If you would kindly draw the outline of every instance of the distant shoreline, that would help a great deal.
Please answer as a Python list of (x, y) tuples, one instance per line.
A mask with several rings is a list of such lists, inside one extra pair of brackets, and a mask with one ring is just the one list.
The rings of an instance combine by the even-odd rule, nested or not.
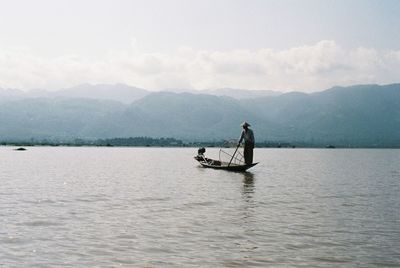
[[(104, 139), (81, 139), (79, 138), (63, 140), (35, 139), (33, 138), (29, 140), (11, 140), (11, 139), (0, 141), (0, 145), (5, 146), (27, 147), (38, 146), (49, 146), (56, 147), (60, 146), (69, 147), (152, 147), (157, 147), (161, 148), (165, 147), (170, 148), (199, 148), (203, 147), (210, 148), (235, 148), (237, 145), (237, 140), (233, 139), (228, 140), (208, 141), (183, 140), (169, 137), (154, 138), (145, 136), (145, 137), (112, 138)], [(400, 144), (367, 144), (369, 143), (348, 144), (316, 142), (294, 141), (262, 141), (260, 142), (256, 142), (256, 148), (325, 148), (329, 149), (342, 148), (386, 148), (393, 149), (400, 148)]]
[[(232, 146), (228, 146), (225, 144), (214, 144), (207, 142), (186, 143), (178, 145), (164, 144), (155, 145), (131, 144), (121, 144), (117, 145), (109, 144), (83, 143), (78, 143), (80, 144), (66, 142), (52, 143), (42, 143), (20, 142), (0, 142), (0, 147), (90, 147), (127, 148), (199, 148), (203, 147), (208, 148), (235, 148), (236, 145)], [(400, 149), (400, 146), (351, 146), (321, 145), (307, 145), (303, 144), (295, 145), (296, 144), (290, 145), (281, 145), (277, 144), (265, 145), (264, 144), (258, 145), (256, 144), (255, 148), (288, 149)]]

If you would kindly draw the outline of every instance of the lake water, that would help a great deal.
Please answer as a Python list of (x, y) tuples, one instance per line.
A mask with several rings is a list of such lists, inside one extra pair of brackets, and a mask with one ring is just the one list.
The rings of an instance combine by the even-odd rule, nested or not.
[[(400, 150), (255, 149), (255, 160), (261, 163), (245, 173), (234, 173), (202, 168), (192, 159), (198, 148), (82, 148), (34, 147), (22, 152), (9, 147), (0, 147), (0, 267), (377, 267), (400, 266)], [(208, 149), (206, 154), (211, 157), (218, 157), (218, 149)]]

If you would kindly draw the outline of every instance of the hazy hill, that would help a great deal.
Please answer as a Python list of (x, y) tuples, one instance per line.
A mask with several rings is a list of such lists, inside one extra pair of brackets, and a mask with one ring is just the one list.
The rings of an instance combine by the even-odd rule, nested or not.
[[(42, 89), (36, 89), (28, 91), (23, 91), (16, 89), (0, 89), (0, 102), (6, 100), (12, 100), (26, 98), (55, 98), (59, 97), (68, 98), (81, 98), (117, 101), (124, 103), (129, 104), (153, 92), (147, 90), (122, 84), (82, 84), (77, 86), (56, 91), (50, 91)], [(217, 96), (225, 96), (237, 99), (246, 99), (269, 96), (276, 96), (282, 94), (282, 93), (276, 91), (260, 90), (251, 90), (235, 89), (221, 88), (223, 89), (207, 90), (171, 89), (159, 92), (187, 93), (198, 94), (205, 94)]]
[(122, 84), (109, 85), (105, 84), (92, 85), (88, 84), (83, 84), (78, 86), (54, 92), (53, 96), (61, 97), (74, 98), (87, 98), (94, 99), (109, 100), (118, 101), (124, 103), (130, 103), (143, 97), (150, 93), (149, 91), (139, 88), (129, 86)]
[(260, 130), (272, 124), (263, 118), (257, 115), (250, 110), (242, 107), (238, 101), (232, 98), (224, 97), (220, 97), (203, 94), (197, 94), (183, 93), (179, 94), (171, 93), (154, 93), (132, 104), (126, 112), (133, 115), (139, 113), (147, 120), (145, 125), (149, 125), (150, 121), (153, 128), (157, 128), (158, 133), (165, 133), (169, 136), (181, 138), (186, 138), (206, 140), (237, 137), (240, 133), (240, 120), (247, 118), (253, 122), (260, 122)]
[(87, 84), (82, 84), (77, 86), (57, 91), (49, 91), (41, 89), (37, 89), (28, 91), (23, 91), (15, 89), (0, 89), (0, 101), (13, 99), (40, 98), (81, 98), (101, 100), (105, 100), (116, 101), (124, 103), (130, 103), (141, 98), (150, 93), (150, 92), (144, 89), (129, 86), (122, 84), (116, 84), (112, 85), (106, 84), (99, 84), (95, 85)]
[(400, 83), (386, 86), (369, 85), (346, 87), (337, 87), (321, 92), (311, 94), (295, 93), (284, 94), (278, 97), (249, 100), (243, 103), (272, 121), (279, 122), (289, 128), (292, 139), (299, 136), (303, 140), (318, 142), (331, 142), (345, 144), (379, 144), (400, 142)]
[[(23, 99), (5, 102), (0, 105), (0, 139), (3, 140), (23, 139), (28, 140), (32, 138), (41, 139), (71, 139), (76, 137), (93, 138), (97, 138), (97, 136), (91, 136), (87, 133), (92, 133), (92, 129), (97, 125), (100, 120), (103, 125), (102, 118), (111, 113), (117, 112), (124, 108), (123, 104), (118, 102), (91, 100), (87, 99), (72, 99), (36, 98), (30, 99)], [(103, 128), (108, 128), (106, 124)]]
[(240, 89), (224, 88), (220, 88), (222, 89), (210, 90), (205, 90), (203, 93), (219, 96), (226, 96), (231, 97), (237, 99), (246, 99), (264, 97), (277, 96), (282, 94), (282, 92), (267, 90), (248, 90)]
[(240, 133), (240, 123), (245, 120), (249, 121), (254, 127), (257, 141), (265, 141), (310, 142), (322, 144), (354, 145), (359, 146), (375, 146), (400, 145), (400, 84), (382, 86), (370, 85), (347, 87), (336, 87), (322, 92), (310, 94), (298, 93), (290, 93), (274, 96), (238, 100), (230, 97), (201, 94), (157, 92), (147, 94), (143, 97), (129, 104), (114, 101), (77, 98), (35, 98), (4, 100), (0, 107), (0, 139), (27, 139), (34, 138), (45, 139), (102, 138), (146, 136), (155, 137), (171, 137), (189, 140), (204, 140), (237, 139)]
[(21, 98), (25, 95), (23, 91), (15, 89), (6, 89), (0, 88), (0, 103), (7, 101), (19, 99)]
[(241, 89), (223, 88), (219, 88), (221, 89), (205, 90), (196, 90), (198, 91), (190, 90), (192, 91), (186, 90), (169, 90), (172, 92), (180, 93), (184, 92), (196, 94), (205, 94), (217, 96), (224, 96), (234, 98), (239, 100), (242, 99), (247, 99), (263, 97), (277, 96), (282, 94), (282, 92), (267, 90), (249, 90)]

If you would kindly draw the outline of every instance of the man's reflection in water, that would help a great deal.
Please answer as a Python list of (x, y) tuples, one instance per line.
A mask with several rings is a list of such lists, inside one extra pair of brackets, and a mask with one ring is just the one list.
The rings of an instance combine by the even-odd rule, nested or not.
[(253, 195), (255, 190), (254, 181), (254, 174), (250, 172), (244, 172), (243, 175), (244, 175), (243, 180), (243, 188), (242, 192), (243, 196), (246, 201), (250, 201)]
[(255, 188), (255, 178), (253, 173), (249, 172), (244, 172), (243, 175), (242, 198), (243, 200), (241, 208), (241, 220), (240, 224), (242, 229), (242, 235), (247, 238), (237, 243), (241, 248), (242, 255), (245, 261), (251, 261), (255, 255), (257, 250), (259, 246), (257, 242), (257, 231), (259, 224), (255, 210), (256, 210), (257, 202), (254, 198)]
[(255, 181), (254, 174), (249, 172), (244, 172), (243, 175), (242, 200), (243, 198), (244, 203), (243, 204), (243, 218), (246, 222), (252, 218), (256, 204), (256, 202), (253, 197), (255, 192), (255, 188), (254, 181)]

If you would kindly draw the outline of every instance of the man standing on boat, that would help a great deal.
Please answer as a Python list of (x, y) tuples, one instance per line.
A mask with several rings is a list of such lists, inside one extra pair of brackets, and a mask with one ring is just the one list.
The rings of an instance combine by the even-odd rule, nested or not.
[(251, 126), (247, 122), (243, 122), (241, 126), (242, 126), (243, 130), (240, 137), (238, 144), (239, 147), (240, 143), (244, 140), (244, 155), (245, 163), (248, 165), (253, 163), (253, 151), (255, 142), (254, 135), (253, 131), (247, 127)]

